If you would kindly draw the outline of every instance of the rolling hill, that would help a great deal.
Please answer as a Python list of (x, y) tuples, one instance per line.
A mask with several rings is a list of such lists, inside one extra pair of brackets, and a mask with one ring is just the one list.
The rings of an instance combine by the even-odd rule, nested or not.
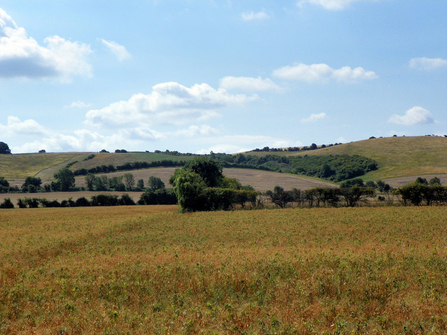
[[(447, 174), (447, 137), (423, 136), (425, 137), (404, 137), (376, 138), (313, 150), (293, 152), (284, 151), (268, 152), (251, 152), (245, 154), (252, 155), (265, 155), (269, 154), (286, 156), (307, 155), (361, 155), (375, 160), (379, 165), (379, 169), (371, 172), (362, 177), (365, 181), (383, 179), (389, 180), (393, 178), (414, 177), (422, 175), (440, 175)], [(53, 153), (0, 155), (0, 176), (4, 177), (13, 184), (19, 184), (28, 176), (40, 177), (44, 182), (52, 179), (55, 172), (69, 164), (72, 170), (85, 169), (103, 165), (112, 165), (117, 166), (125, 163), (140, 162), (149, 162), (166, 160), (177, 161), (186, 161), (192, 159), (195, 155), (178, 155), (171, 153), (128, 152), (130, 153)], [(243, 173), (243, 171), (227, 171), (233, 177), (239, 176), (247, 184), (258, 184), (265, 180), (274, 180), (278, 177), (278, 184), (293, 183), (284, 179), (285, 174), (268, 172), (267, 176), (254, 173)], [(165, 178), (171, 170), (151, 169), (153, 171), (139, 172), (145, 175), (161, 174)], [(326, 183), (326, 181), (290, 175), (286, 175), (292, 178), (301, 178), (301, 181), (305, 180)], [(265, 185), (258, 188), (265, 189)]]
[(305, 155), (361, 155), (375, 160), (379, 165), (379, 169), (368, 173), (361, 179), (370, 180), (387, 179), (401, 177), (409, 177), (423, 175), (428, 175), (447, 174), (447, 137), (425, 136), (419, 137), (401, 137), (377, 138), (328, 147), (315, 150), (292, 152), (251, 152), (246, 154), (263, 155), (271, 154), (288, 156)]

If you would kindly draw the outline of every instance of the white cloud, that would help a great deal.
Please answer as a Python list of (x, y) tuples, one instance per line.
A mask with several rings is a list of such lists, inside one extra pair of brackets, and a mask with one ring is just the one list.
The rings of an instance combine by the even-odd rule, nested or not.
[(219, 130), (208, 125), (203, 125), (199, 126), (195, 125), (193, 125), (186, 129), (180, 130), (179, 130), (174, 133), (174, 135), (181, 136), (191, 137), (200, 136), (206, 136), (213, 135), (219, 133)]
[(119, 61), (122, 61), (131, 58), (131, 54), (127, 51), (125, 47), (117, 43), (112, 41), (108, 41), (103, 39), (99, 39), (107, 48), (110, 51), (116, 56)]
[(304, 123), (315, 122), (322, 119), (326, 118), (326, 114), (324, 113), (321, 113), (317, 114), (311, 114), (308, 118), (304, 118), (300, 121)]
[(379, 77), (372, 71), (367, 71), (361, 67), (358, 67), (353, 69), (348, 66), (343, 67), (339, 69), (334, 69), (326, 64), (317, 64), (307, 65), (302, 63), (294, 66), (286, 66), (273, 71), (273, 75), (279, 78), (290, 80), (297, 80), (311, 82), (327, 82), (332, 79), (342, 82), (354, 83), (363, 80), (375, 79)]
[(241, 18), (246, 21), (258, 20), (262, 20), (269, 19), (270, 17), (268, 14), (262, 11), (256, 13), (252, 11), (248, 12), (246, 12), (241, 14)]
[(302, 7), (307, 3), (315, 5), (318, 5), (324, 8), (324, 9), (336, 11), (338, 10), (342, 10), (349, 6), (350, 4), (354, 2), (367, 1), (372, 1), (370, 0), (301, 0), (297, 2), (298, 7)]
[(91, 104), (82, 102), (83, 101), (76, 101), (78, 102), (73, 102), (69, 105), (63, 107), (66, 108), (82, 108), (80, 109), (90, 108), (91, 106)]
[(18, 117), (10, 116), (7, 118), (7, 122), (6, 126), (0, 123), (0, 132), (2, 136), (9, 137), (14, 137), (24, 135), (43, 135), (48, 133), (47, 129), (39, 124), (33, 119), (29, 119), (22, 122)]
[(197, 84), (189, 88), (174, 82), (169, 82), (156, 85), (152, 88), (152, 92), (148, 94), (135, 94), (129, 100), (125, 100), (113, 103), (108, 106), (98, 110), (91, 110), (86, 114), (87, 124), (98, 125), (117, 126), (146, 124), (144, 125), (163, 124), (183, 124), (192, 121), (200, 121), (219, 116), (215, 109), (233, 105), (240, 105), (250, 101), (258, 99), (258, 95), (248, 96), (241, 94), (230, 94), (224, 88), (215, 89), (207, 84)]
[(416, 106), (408, 110), (407, 110), (403, 116), (397, 115), (395, 114), (390, 117), (389, 122), (392, 123), (410, 126), (408, 125), (427, 124), (435, 122), (433, 118), (431, 113), (427, 110), (418, 106)]
[(409, 65), (411, 68), (425, 70), (430, 70), (435, 69), (441, 67), (447, 66), (447, 61), (446, 59), (438, 58), (429, 58), (424, 57), (420, 58), (414, 58), (409, 61)]
[(76, 42), (68, 41), (58, 36), (52, 36), (44, 39), (45, 47), (40, 46), (36, 40), (28, 36), (24, 28), (18, 27), (9, 15), (4, 10), (0, 9), (0, 78), (12, 78), (16, 77), (35, 78), (57, 78), (63, 81), (68, 82), (72, 76), (76, 75), (85, 76), (91, 76), (91, 66), (86, 59), (87, 55), (91, 53), (90, 46)]
[(230, 90), (233, 89), (238, 89), (248, 91), (258, 91), (277, 90), (282, 89), (277, 85), (269, 78), (263, 79), (260, 77), (256, 78), (248, 77), (238, 77), (226, 76), (220, 80), (220, 87)]

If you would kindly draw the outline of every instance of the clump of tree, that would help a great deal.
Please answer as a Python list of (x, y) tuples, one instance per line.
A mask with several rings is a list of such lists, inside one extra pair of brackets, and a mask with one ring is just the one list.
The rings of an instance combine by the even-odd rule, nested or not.
[(447, 187), (443, 187), (439, 178), (435, 177), (428, 181), (424, 178), (418, 177), (413, 183), (403, 186), (397, 189), (395, 193), (398, 195), (400, 195), (402, 200), (405, 205), (410, 205), (419, 206), (423, 204), (424, 201), (427, 206), (435, 204), (445, 204), (447, 201)]
[(176, 169), (174, 174), (170, 180), (170, 184), (172, 185), (180, 207), (183, 212), (205, 211), (218, 210), (228, 210), (233, 208), (237, 204), (245, 205), (246, 201), (256, 202), (257, 192), (250, 187), (244, 187), (237, 181), (226, 178), (222, 173), (222, 168), (220, 164), (214, 160), (204, 157), (200, 157), (188, 162), (182, 169)]

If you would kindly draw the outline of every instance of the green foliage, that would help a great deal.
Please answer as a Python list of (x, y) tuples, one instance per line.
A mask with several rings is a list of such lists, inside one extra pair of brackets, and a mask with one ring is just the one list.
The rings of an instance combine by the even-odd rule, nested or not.
[(342, 183), (340, 185), (341, 188), (350, 188), (355, 186), (359, 187), (363, 187), (364, 185), (364, 183), (362, 179), (360, 178), (357, 178), (353, 179), (345, 181)]
[(191, 212), (196, 211), (205, 210), (206, 199), (203, 193), (207, 186), (206, 184), (199, 174), (189, 171), (181, 169), (176, 169), (170, 181), (174, 189), (179, 205), (184, 212)]
[(0, 177), (0, 186), (7, 187), (9, 187), (9, 183), (4, 177)]
[(98, 194), (100, 195), (96, 195), (92, 196), (91, 201), (92, 206), (115, 206), (119, 205), (118, 196), (114, 195), (102, 194)]
[(165, 188), (165, 185), (163, 181), (159, 178), (154, 176), (150, 176), (148, 180), (148, 188), (153, 191), (154, 191)]
[(429, 184), (430, 186), (439, 185), (441, 186), (441, 180), (437, 177), (432, 177), (434, 178), (430, 179)]
[(378, 163), (369, 158), (357, 155), (311, 156), (284, 156), (268, 154), (264, 156), (239, 154), (237, 155), (213, 154), (213, 157), (226, 167), (236, 167), (249, 168), (299, 174), (325, 179), (337, 182), (357, 177), (374, 170), (378, 170)]
[(129, 173), (125, 173), (123, 177), (123, 182), (125, 186), (126, 190), (131, 191), (135, 186), (135, 179), (133, 175), (134, 174)]
[(355, 186), (348, 188), (340, 188), (340, 193), (345, 199), (347, 206), (351, 207), (355, 207), (358, 203), (361, 200), (367, 197), (373, 197), (375, 194), (374, 189), (370, 188), (361, 187)]
[(183, 169), (177, 169), (169, 181), (173, 186), (179, 204), (183, 212), (223, 210), (229, 210), (233, 208), (235, 204), (240, 204), (243, 208), (248, 200), (255, 204), (257, 193), (250, 187), (244, 188), (238, 180), (230, 178), (225, 178), (222, 173), (222, 167), (215, 161), (208, 158), (196, 158), (186, 164)]
[(10, 198), (5, 198), (3, 202), (3, 203), (0, 204), (0, 208), (6, 209), (10, 209), (14, 208), (14, 204), (11, 202)]
[(127, 194), (123, 194), (119, 200), (118, 203), (119, 205), (126, 206), (136, 205), (135, 201)]
[(149, 189), (142, 194), (138, 202), (139, 205), (162, 205), (177, 204), (177, 199), (176, 195), (173, 190), (168, 190), (164, 188), (156, 190)]
[(222, 182), (224, 178), (222, 172), (222, 168), (218, 162), (214, 160), (204, 157), (194, 158), (192, 161), (187, 162), (183, 168), (185, 171), (189, 171), (198, 174), (208, 187), (218, 187), (222, 186)]
[(434, 203), (441, 204), (445, 204), (447, 201), (447, 187), (444, 187), (438, 184), (429, 185), (416, 181), (410, 184), (405, 185), (396, 190), (396, 194), (400, 195), (405, 205), (410, 204), (417, 206), (421, 205), (424, 200), (426, 205), (430, 205)]
[(57, 172), (54, 176), (54, 177), (60, 184), (60, 191), (67, 191), (71, 189), (71, 188), (75, 186), (75, 177), (73, 172), (67, 168), (64, 168)]
[(0, 154), (11, 154), (11, 151), (8, 145), (4, 142), (0, 142)]
[(29, 186), (32, 185), (34, 186), (35, 190), (39, 190), (41, 186), (42, 182), (41, 178), (29, 177), (28, 176), (25, 180), (25, 182), (22, 186), (22, 191), (24, 192), (28, 192), (29, 190)]
[(289, 191), (285, 191), (282, 187), (276, 185), (272, 193), (270, 190), (266, 192), (267, 196), (269, 196), (272, 202), (277, 205), (281, 208), (285, 208), (287, 204), (288, 203), (293, 201), (293, 193)]

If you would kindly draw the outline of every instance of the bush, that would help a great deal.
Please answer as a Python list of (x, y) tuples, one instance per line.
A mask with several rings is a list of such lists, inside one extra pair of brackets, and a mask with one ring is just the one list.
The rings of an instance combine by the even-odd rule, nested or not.
[(135, 201), (127, 194), (123, 194), (119, 200), (118, 203), (120, 205), (128, 206), (132, 205), (136, 205)]
[(162, 205), (177, 204), (177, 198), (173, 190), (168, 190), (164, 188), (154, 191), (152, 190), (148, 190), (142, 194), (138, 202), (139, 205)]
[(5, 198), (3, 202), (3, 203), (0, 204), (0, 208), (7, 209), (15, 208), (14, 207), (14, 206), (10, 199), (11, 198)]
[(98, 195), (92, 196), (92, 200), (91, 202), (92, 206), (116, 206), (119, 204), (118, 197), (115, 195), (100, 194)]

